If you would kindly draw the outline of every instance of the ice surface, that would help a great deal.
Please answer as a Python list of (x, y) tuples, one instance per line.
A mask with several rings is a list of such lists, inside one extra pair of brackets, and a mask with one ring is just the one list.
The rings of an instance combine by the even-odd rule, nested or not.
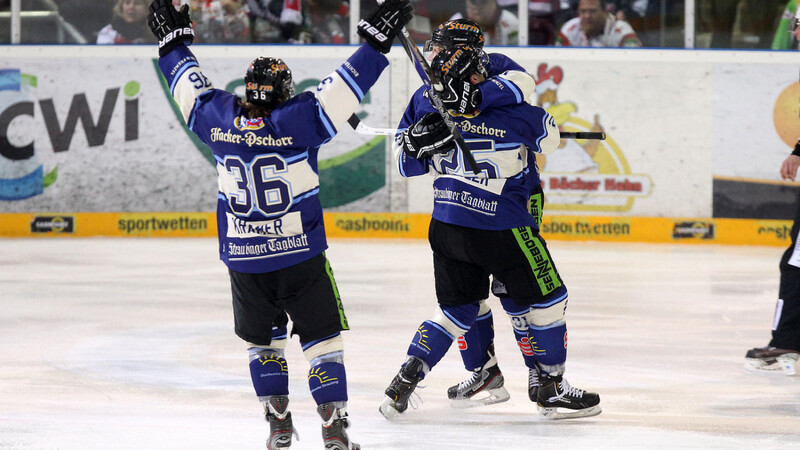
[[(328, 251), (352, 330), (344, 334), (350, 398), (351, 436), (366, 449), (575, 449), (790, 448), (796, 446), (800, 432), (800, 377), (759, 377), (743, 371), (745, 350), (767, 344), (777, 292), (781, 248), (550, 242), (550, 248), (571, 294), (567, 314), (569, 341), (567, 377), (572, 385), (601, 393), (603, 413), (593, 418), (553, 422), (539, 420), (526, 392), (527, 372), (513, 341), (510, 325), (496, 298), (489, 301), (495, 313), (497, 353), (512, 400), (505, 403), (465, 411), (449, 408), (445, 389), (467, 376), (454, 346), (423, 383), (422, 404), (390, 423), (377, 412), (385, 388), (397, 371), (417, 326), (435, 310), (430, 248), (425, 241), (333, 240)], [(94, 239), (0, 239), (0, 449), (263, 449), (267, 428), (250, 383), (246, 349), (234, 334), (228, 278), (214, 239)], [(291, 408), (300, 439), (293, 449), (321, 449), (319, 421), (304, 378), (308, 368), (295, 337), (287, 349), (290, 372)]]

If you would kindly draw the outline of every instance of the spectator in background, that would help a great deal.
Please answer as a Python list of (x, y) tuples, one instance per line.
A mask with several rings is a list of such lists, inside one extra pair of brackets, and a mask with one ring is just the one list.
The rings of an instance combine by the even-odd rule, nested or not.
[(110, 23), (101, 29), (98, 33), (97, 40), (97, 44), (128, 44), (151, 43), (155, 41), (148, 27), (146, 20), (149, 4), (149, 0), (117, 0), (113, 10), (113, 15)]
[[(528, 5), (528, 45), (553, 45), (559, 29), (566, 21), (574, 16), (573, 5), (577, 6), (577, 0), (529, 0)], [(499, 7), (509, 11), (516, 15), (518, 12), (518, 0), (497, 0)]]
[(565, 46), (596, 47), (641, 47), (642, 45), (631, 25), (624, 21), (617, 19), (614, 15), (607, 12), (605, 0), (581, 0), (578, 4), (578, 16), (565, 23), (556, 39), (556, 45)]
[(246, 11), (238, 0), (192, 0), (190, 4), (191, 8), (191, 15), (195, 32), (195, 41), (202, 43), (244, 43), (249, 42), (249, 20)]
[[(785, 0), (709, 0), (710, 11), (711, 37), (710, 47), (723, 49), (730, 48), (769, 48), (776, 24)], [(738, 39), (733, 38), (737, 35)]]
[(303, 18), (303, 6), (301, 0), (246, 0), (250, 11), (250, 21), (251, 41), (257, 43), (302, 43), (299, 37), (302, 30)]
[[(660, 32), (661, 24), (660, 0), (607, 0), (607, 10), (613, 14), (618, 19), (629, 23), (637, 34), (643, 46), (650, 47), (657, 47), (661, 46)], [(671, 1), (670, 3), (665, 5), (665, 9), (671, 11), (674, 5)]]
[(305, 34), (309, 35), (300, 40), (305, 42), (325, 44), (345, 44), (349, 41), (348, 37), (349, 15), (350, 11), (348, 2), (343, 0), (305, 0), (306, 12), (304, 15), (304, 22)]
[(797, 4), (796, 0), (789, 0), (783, 12), (774, 37), (771, 48), (774, 49), (800, 49), (798, 42), (800, 42), (800, 28), (798, 25), (798, 19), (799, 21)]
[(98, 31), (111, 21), (113, 16), (114, 0), (58, 0), (58, 10), (63, 19), (74, 26), (83, 36), (87, 42), (97, 42)]
[[(752, 349), (746, 352), (745, 368), (748, 372), (765, 374), (794, 375), (796, 371), (796, 363), (800, 354), (800, 246), (798, 246), (798, 232), (800, 228), (800, 208), (798, 208), (790, 234), (791, 238), (791, 244), (784, 253), (780, 261), (780, 277), (778, 297), (772, 331), (772, 338), (767, 346)], [(800, 140), (792, 152), (784, 161), (780, 169), (781, 179), (795, 181), (800, 163)]]
[(519, 26), (517, 16), (509, 10), (500, 8), (498, 4), (497, 0), (465, 0), (465, 13), (457, 13), (451, 16), (450, 20), (454, 20), (462, 18), (467, 18), (477, 23), (483, 31), (485, 38), (485, 45), (518, 45), (518, 30)]

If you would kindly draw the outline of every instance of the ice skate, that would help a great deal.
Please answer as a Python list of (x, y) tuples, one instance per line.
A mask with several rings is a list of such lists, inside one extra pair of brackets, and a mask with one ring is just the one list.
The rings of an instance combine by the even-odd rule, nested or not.
[(349, 421), (345, 408), (336, 406), (334, 402), (329, 402), (318, 406), (318, 412), (323, 421), (322, 428), (322, 436), (325, 450), (360, 450), (360, 445), (350, 441), (345, 429), (349, 427)]
[(800, 355), (799, 351), (766, 346), (748, 350), (746, 354), (745, 370), (751, 373), (762, 374), (787, 375), (787, 376), (796, 374), (796, 363)]
[(537, 403), (540, 416), (546, 419), (560, 419), (588, 417), (600, 414), (602, 410), (599, 405), (600, 399), (598, 394), (588, 392), (571, 386), (563, 376), (542, 376), (540, 380), (537, 396)]
[(507, 401), (511, 397), (504, 386), (504, 378), (496, 362), (489, 362), (493, 365), (488, 365), (474, 370), (469, 378), (456, 385), (449, 388), (447, 392), (452, 407), (461, 409), (493, 404)]
[(540, 371), (538, 367), (533, 368), (529, 368), (528, 391), (529, 399), (533, 402), (537, 402), (538, 392), (540, 384), (539, 377), (540, 379)]
[(299, 439), (297, 433), (292, 424), (291, 412), (288, 411), (288, 396), (272, 396), (265, 405), (267, 410), (265, 417), (266, 421), (270, 424), (270, 435), (267, 444), (267, 450), (287, 449), (291, 447), (293, 435)]
[(417, 375), (422, 371), (425, 362), (415, 357), (410, 357), (407, 362), (400, 370), (385, 391), (385, 397), (378, 410), (388, 419), (393, 419), (408, 408), (409, 399), (421, 378)]

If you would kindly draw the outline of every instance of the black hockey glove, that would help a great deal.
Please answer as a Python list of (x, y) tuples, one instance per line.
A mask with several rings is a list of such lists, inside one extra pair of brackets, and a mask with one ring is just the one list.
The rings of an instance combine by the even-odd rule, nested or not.
[(175, 9), (171, 0), (154, 0), (149, 7), (148, 20), (148, 25), (152, 32), (158, 40), (159, 56), (164, 56), (170, 51), (178, 45), (183, 44), (188, 45), (192, 43), (194, 38), (194, 32), (189, 14), (189, 5), (183, 5), (179, 11)]
[(482, 95), (477, 85), (473, 85), (468, 79), (464, 80), (459, 80), (452, 77), (446, 77), (443, 81), (445, 88), (441, 96), (442, 102), (446, 109), (461, 115), (469, 115), (474, 114), (481, 102)]
[(399, 138), (403, 151), (408, 155), (416, 159), (426, 158), (436, 154), (446, 153), (455, 148), (454, 138), (444, 121), (439, 113), (428, 113), (410, 127), (402, 132)]
[(387, 0), (382, 4), (380, 4), (377, 10), (366, 19), (361, 19), (357, 25), (357, 32), (363, 38), (372, 46), (382, 53), (387, 54), (390, 50), (394, 39), (404, 26), (411, 20), (413, 8), (410, 4), (409, 0)]

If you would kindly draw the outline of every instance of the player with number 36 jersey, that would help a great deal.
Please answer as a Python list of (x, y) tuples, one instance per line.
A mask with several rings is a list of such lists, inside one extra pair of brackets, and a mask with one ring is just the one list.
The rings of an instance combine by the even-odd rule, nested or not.
[(408, 0), (385, 0), (370, 17), (361, 20), (356, 28), (366, 42), (312, 91), (295, 95), (291, 70), (280, 58), (260, 57), (251, 62), (244, 77), (246, 99), (213, 87), (188, 47), (194, 35), (186, 4), (178, 12), (169, 0), (153, 0), (147, 22), (159, 41), (159, 65), (174, 99), (190, 130), (212, 149), (218, 174), (218, 201), (217, 216), (220, 259), (227, 265), (232, 289), (235, 332), (247, 345), (252, 383), (271, 429), (267, 444), (269, 450), (290, 448), (295, 431), (288, 406), (289, 398), (288, 368), (285, 357), (288, 318), (292, 318), (292, 335), (298, 335), (304, 356), (309, 361), (308, 386), (322, 421), (323, 445), (327, 450), (353, 450), (361, 448), (350, 440), (345, 430), (350, 425), (346, 408), (348, 398), (341, 332), (349, 328), (332, 270), (324, 252), (327, 246), (319, 197), (318, 156), (321, 146), (333, 138), (388, 65), (386, 56), (396, 35), (412, 17), (412, 8)]

